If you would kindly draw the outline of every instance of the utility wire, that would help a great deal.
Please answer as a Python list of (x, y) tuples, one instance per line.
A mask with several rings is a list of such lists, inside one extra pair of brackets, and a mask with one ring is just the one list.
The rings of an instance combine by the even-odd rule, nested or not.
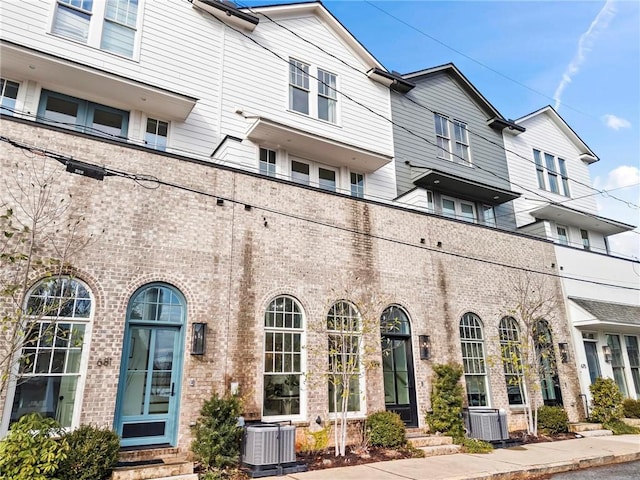
[[(219, 195), (176, 183), (159, 179), (158, 177), (127, 172), (82, 161), (86, 165), (98, 169), (102, 169), (109, 176), (117, 176), (137, 182), (147, 182), (168, 187), (211, 198), (219, 199), (235, 204), (247, 206), (262, 211), (303, 222), (309, 223), (395, 244), (419, 249), (450, 256), (520, 271), (603, 286), (635, 291), (640, 292), (640, 288), (619, 285), (583, 278), (567, 276), (508, 264), (496, 261), (484, 259), (445, 250), (374, 234), (354, 228), (342, 226), (312, 218), (286, 212), (272, 208)], [(53, 159), (64, 164), (78, 160), (72, 157), (36, 147), (2, 136), (0, 136), (0, 141), (8, 143), (16, 148), (30, 151)], [(149, 186), (145, 188), (159, 188)]]
[[(265, 13), (256, 11), (251, 7), (245, 6), (244, 8), (257, 15), (259, 15), (295, 36), (295, 37), (316, 48), (330, 57), (338, 61), (349, 68), (363, 75), (368, 77), (367, 73), (352, 65), (336, 55), (328, 51), (321, 46), (312, 41), (307, 39), (285, 25), (275, 20)], [(535, 165), (535, 161), (527, 157), (505, 147), (503, 142), (502, 144), (490, 139), (483, 135), (467, 128), (465, 128), (466, 131), (479, 138), (499, 148), (504, 151)], [(389, 87), (388, 87), (392, 95), (394, 94), (406, 99), (417, 106), (426, 110), (433, 114), (440, 113), (433, 109), (421, 103), (409, 96), (393, 90)], [(604, 195), (608, 194), (604, 191), (599, 190), (589, 184), (570, 178), (571, 182), (580, 185)], [(640, 206), (636, 205), (631, 202), (609, 195), (611, 198), (621, 202), (630, 208), (640, 209)], [(441, 149), (452, 155), (456, 156), (468, 164), (468, 161), (462, 157), (460, 157), (445, 149)], [(536, 192), (531, 192), (549, 201), (546, 197)], [(332, 88), (321, 80), (317, 79), (327, 87)], [(517, 80), (509, 79), (517, 83)], [(504, 179), (506, 180), (512, 183), (510, 179)], [(501, 75), (500, 72), (494, 71), (497, 73)], [(476, 165), (473, 166), (480, 168)], [(377, 6), (371, 5), (377, 8)], [(338, 92), (342, 95), (342, 92)]]

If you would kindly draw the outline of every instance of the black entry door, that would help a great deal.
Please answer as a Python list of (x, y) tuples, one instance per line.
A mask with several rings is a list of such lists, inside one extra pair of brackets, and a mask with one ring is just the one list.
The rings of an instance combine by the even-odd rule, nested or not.
[(418, 423), (415, 388), (410, 336), (384, 335), (382, 337), (385, 402), (386, 410), (398, 413), (408, 427), (417, 427)]

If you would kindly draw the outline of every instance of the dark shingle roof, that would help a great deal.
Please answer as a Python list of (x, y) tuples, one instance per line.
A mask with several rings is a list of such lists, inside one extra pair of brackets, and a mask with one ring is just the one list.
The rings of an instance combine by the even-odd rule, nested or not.
[(603, 321), (621, 323), (633, 325), (640, 325), (640, 306), (622, 304), (584, 299), (583, 298), (569, 297), (569, 299), (593, 315), (599, 320)]

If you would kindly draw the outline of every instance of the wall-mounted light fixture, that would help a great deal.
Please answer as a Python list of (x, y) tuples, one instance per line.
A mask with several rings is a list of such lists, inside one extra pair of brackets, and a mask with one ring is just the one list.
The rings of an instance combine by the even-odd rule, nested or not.
[(603, 345), (602, 347), (603, 355), (604, 353), (605, 362), (610, 363), (612, 362), (612, 356), (611, 349), (609, 345)]
[(192, 326), (192, 342), (191, 355), (204, 355), (206, 348), (206, 323), (194, 323)]
[(567, 343), (562, 342), (558, 344), (560, 354), (561, 362), (564, 363), (568, 363), (569, 356), (568, 345)]
[(430, 336), (426, 335), (419, 335), (419, 342), (420, 360), (429, 360), (430, 356)]

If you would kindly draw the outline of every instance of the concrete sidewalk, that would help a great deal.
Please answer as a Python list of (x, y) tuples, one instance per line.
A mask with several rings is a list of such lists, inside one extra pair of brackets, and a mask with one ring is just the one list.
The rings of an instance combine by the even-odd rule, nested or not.
[(477, 480), (500, 480), (524, 478), (531, 476), (562, 472), (595, 466), (626, 462), (640, 459), (640, 435), (621, 435), (623, 436), (592, 437), (544, 443), (530, 444), (512, 448), (495, 450), (488, 454), (460, 454), (380, 462), (357, 466), (325, 469), (288, 475), (286, 478), (300, 480)]

